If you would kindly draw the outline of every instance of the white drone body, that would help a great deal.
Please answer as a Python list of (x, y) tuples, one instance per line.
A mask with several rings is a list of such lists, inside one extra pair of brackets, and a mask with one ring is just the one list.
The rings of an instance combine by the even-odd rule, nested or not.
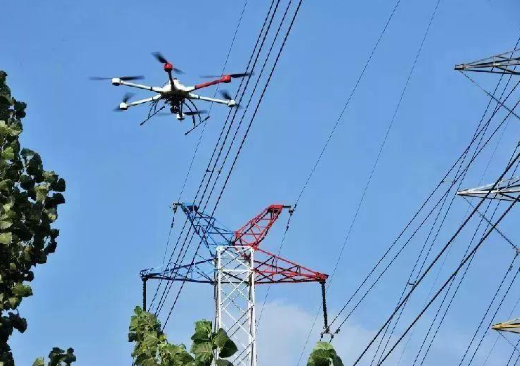
[(109, 78), (99, 77), (93, 77), (92, 80), (110, 80), (113, 86), (124, 86), (146, 90), (156, 93), (156, 95), (151, 97), (135, 101), (129, 102), (130, 95), (125, 96), (116, 111), (125, 111), (132, 107), (145, 104), (150, 104), (150, 109), (147, 119), (140, 124), (143, 124), (164, 108), (169, 107), (171, 113), (175, 115), (178, 120), (184, 120), (187, 115), (193, 118), (194, 129), (198, 124), (196, 122), (196, 116), (200, 124), (209, 118), (202, 120), (200, 115), (208, 112), (199, 109), (193, 101), (197, 100), (225, 105), (231, 108), (238, 105), (227, 92), (220, 91), (225, 99), (207, 97), (194, 93), (194, 91), (222, 83), (230, 83), (232, 79), (245, 77), (250, 75), (249, 73), (231, 74), (212, 77), (214, 80), (191, 86), (187, 86), (181, 83), (172, 73), (182, 74), (181, 70), (177, 69), (163, 56), (159, 53), (155, 51), (154, 55), (157, 60), (163, 64), (164, 70), (168, 76), (168, 82), (162, 86), (150, 86), (131, 82), (144, 78), (141, 76), (126, 76)]
[[(152, 97), (130, 102), (121, 102), (119, 106), (119, 110), (126, 110), (131, 107), (164, 99), (184, 99), (199, 100), (226, 105), (233, 108), (236, 104), (235, 100), (231, 99), (227, 100), (202, 96), (191, 92), (207, 86), (205, 84), (215, 85), (215, 81), (194, 86), (186, 86), (180, 83), (178, 79), (174, 78), (173, 83), (169, 82), (162, 87), (150, 86), (124, 81), (119, 78), (112, 78), (111, 83), (116, 86), (124, 85), (135, 88), (147, 90), (157, 93), (157, 95)], [(177, 119), (183, 120), (185, 117), (181, 110), (177, 115)], [(226, 81), (215, 80), (219, 82), (224, 82)]]

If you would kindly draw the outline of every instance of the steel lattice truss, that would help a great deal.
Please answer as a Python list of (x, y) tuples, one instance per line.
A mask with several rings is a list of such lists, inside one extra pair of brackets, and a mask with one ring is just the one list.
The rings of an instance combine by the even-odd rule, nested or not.
[(515, 69), (516, 66), (520, 65), (520, 48), (512, 51), (469, 63), (461, 64), (455, 66), (455, 70), (462, 71), (466, 71), (490, 73), (514, 75), (520, 75), (520, 72)]
[(237, 345), (238, 351), (230, 361), (237, 366), (250, 366), (256, 364), (256, 329), (255, 296), (254, 248), (247, 246), (218, 246), (217, 251), (217, 260), (216, 267), (217, 271), (216, 296), (216, 308), (215, 321), (217, 329), (223, 328)]
[[(470, 63), (456, 65), (454, 70), (475, 72), (492, 73), (506, 75), (520, 75), (516, 69), (520, 64), (520, 48), (515, 50)], [(483, 199), (487, 199), (503, 201), (518, 201), (520, 198), (520, 177), (512, 177), (514, 178), (504, 179), (496, 183), (458, 191), (457, 195), (464, 197), (475, 197)], [(491, 329), (502, 332), (507, 332), (520, 333), (520, 318), (516, 318), (511, 320), (495, 324)], [(507, 240), (515, 247), (515, 245), (511, 242), (495, 226), (494, 228), (503, 238)], [(478, 214), (491, 225), (492, 223), (482, 213)], [(500, 103), (505, 108), (503, 104), (487, 92), (485, 92)], [(512, 110), (506, 107), (507, 110), (514, 114)]]
[(247, 246), (253, 248), (255, 252), (254, 270), (258, 276), (256, 284), (279, 283), (322, 282), (327, 279), (327, 275), (312, 270), (269, 252), (259, 247), (273, 225), (287, 206), (279, 205), (270, 205), (241, 228), (235, 231), (226, 228), (213, 217), (201, 212), (196, 205), (175, 203), (173, 207), (180, 207), (187, 217), (194, 230), (208, 250), (207, 256), (201, 258), (194, 263), (182, 264), (170, 264), (165, 267), (152, 268), (141, 271), (141, 278), (146, 279), (157, 279), (215, 284), (215, 248), (219, 246)]
[(207, 256), (198, 258), (187, 264), (169, 264), (164, 268), (154, 268), (140, 271), (145, 287), (147, 279), (159, 279), (173, 281), (207, 283), (215, 286), (215, 329), (223, 328), (238, 346), (238, 351), (233, 357), (233, 364), (239, 366), (256, 366), (255, 286), (259, 284), (315, 282), (321, 283), (323, 291), (327, 275), (307, 268), (260, 248), (261, 243), (281, 214), (288, 206), (272, 204), (236, 231), (229, 230), (213, 217), (202, 212), (196, 205), (191, 204), (175, 203), (174, 209), (181, 208), (189, 221), (193, 229), (207, 249)]
[(499, 200), (506, 201), (512, 201), (517, 200), (520, 196), (520, 177), (516, 177), (500, 181), (498, 184), (491, 184), (479, 187), (458, 191), (456, 195), (470, 197), (475, 197)]

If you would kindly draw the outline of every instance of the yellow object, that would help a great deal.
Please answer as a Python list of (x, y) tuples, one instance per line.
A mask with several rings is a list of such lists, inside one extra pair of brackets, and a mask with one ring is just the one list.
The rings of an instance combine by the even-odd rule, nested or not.
[(499, 323), (498, 323), (492, 326), (492, 329), (498, 331), (503, 331), (507, 332), (520, 333), (520, 318), (516, 318), (505, 322)]

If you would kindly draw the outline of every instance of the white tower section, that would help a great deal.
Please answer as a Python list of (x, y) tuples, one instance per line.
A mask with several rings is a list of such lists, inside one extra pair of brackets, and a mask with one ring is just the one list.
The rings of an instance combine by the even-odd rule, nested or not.
[(257, 366), (256, 345), (255, 292), (254, 250), (250, 247), (240, 246), (218, 246), (216, 262), (216, 287), (215, 296), (216, 304), (215, 327), (225, 329), (229, 336), (237, 345), (239, 351), (232, 357), (231, 362), (236, 366)]

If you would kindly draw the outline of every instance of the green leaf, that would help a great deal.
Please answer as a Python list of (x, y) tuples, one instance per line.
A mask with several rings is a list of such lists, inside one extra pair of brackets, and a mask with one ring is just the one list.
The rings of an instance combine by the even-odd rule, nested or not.
[(221, 328), (214, 334), (213, 339), (213, 343), (219, 348), (225, 347), (224, 346), (229, 339), (229, 338), (226, 332)]
[(6, 160), (13, 160), (15, 156), (14, 150), (13, 147), (9, 147), (4, 150), (3, 150), (1, 154), (1, 158), (5, 159)]
[(50, 209), (45, 209), (44, 212), (45, 212), (48, 219), (52, 222), (54, 222), (57, 218), (57, 212), (56, 208), (48, 208)]
[(11, 244), (12, 240), (12, 233), (10, 232), (5, 232), (0, 234), (0, 244), (8, 245)]
[(212, 325), (211, 321), (203, 320), (199, 321), (197, 321), (195, 325), (195, 332), (191, 338), (194, 342), (209, 342), (210, 340), (211, 335), (212, 331)]
[(146, 334), (143, 341), (143, 346), (147, 348), (154, 348), (158, 346), (159, 340), (158, 336), (155, 334)]
[(0, 105), (5, 106), (9, 106), (11, 104), (11, 100), (9, 96), (4, 95), (0, 94)]
[(12, 291), (16, 296), (23, 297), (28, 297), (32, 295), (33, 294), (32, 290), (30, 286), (19, 283), (18, 283), (13, 287)]
[(5, 230), (12, 226), (12, 221), (10, 220), (1, 220), (0, 223), (0, 230)]
[(335, 352), (334, 348), (333, 347), (330, 343), (326, 342), (317, 342), (316, 346), (315, 346), (314, 350), (326, 350), (330, 351), (331, 350)]
[(213, 348), (211, 343), (209, 342), (203, 342), (199, 343), (194, 343), (191, 348), (191, 352), (195, 355), (195, 359), (199, 362), (203, 362), (201, 363), (205, 364), (207, 363), (209, 365), (213, 359)]
[(20, 178), (20, 185), (23, 189), (28, 190), (34, 188), (35, 184), (35, 181), (30, 176), (26, 175), (22, 175)]
[(32, 366), (45, 366), (44, 358), (42, 357), (37, 358), (33, 363)]
[(36, 200), (40, 202), (43, 202), (47, 196), (49, 192), (49, 186), (46, 184), (41, 184), (37, 186), (34, 189), (36, 193)]
[(337, 354), (336, 356), (334, 356), (333, 362), (333, 366), (344, 366), (344, 365), (341, 359)]
[(213, 338), (213, 343), (218, 347), (219, 351), (219, 357), (226, 358), (230, 357), (238, 351), (237, 347), (235, 343), (230, 339), (225, 331), (221, 327), (217, 332)]
[(64, 192), (66, 188), (66, 183), (64, 179), (63, 178), (59, 178), (56, 182), (52, 183), (51, 184), (51, 189), (57, 192)]
[(311, 354), (308, 361), (307, 366), (343, 366), (343, 364), (333, 347), (330, 343), (322, 342), (318, 342)]
[(10, 306), (12, 309), (16, 309), (20, 303), (21, 302), (21, 298), (19, 297), (9, 297), (8, 300), (8, 302)]
[(216, 362), (215, 362), (217, 366), (233, 366), (233, 364), (229, 361), (222, 359), (217, 359)]

